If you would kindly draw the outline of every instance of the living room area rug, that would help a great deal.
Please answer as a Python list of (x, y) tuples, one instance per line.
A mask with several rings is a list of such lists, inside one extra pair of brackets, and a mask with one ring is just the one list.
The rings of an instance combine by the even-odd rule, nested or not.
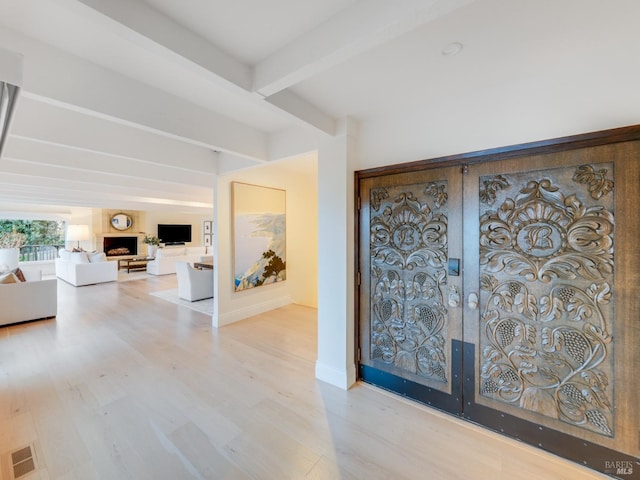
[(178, 289), (170, 289), (161, 291), (151, 292), (148, 294), (175, 304), (183, 306), (208, 315), (213, 315), (213, 298), (206, 299), (192, 302), (178, 298)]

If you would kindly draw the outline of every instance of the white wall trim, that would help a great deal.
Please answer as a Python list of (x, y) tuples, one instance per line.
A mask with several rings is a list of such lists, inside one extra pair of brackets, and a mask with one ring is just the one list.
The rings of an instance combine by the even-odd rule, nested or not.
[(239, 309), (219, 314), (217, 320), (214, 316), (213, 323), (213, 327), (220, 327), (231, 324), (262, 313), (293, 303), (291, 297), (287, 295), (276, 298)]
[(355, 364), (349, 364), (345, 370), (337, 369), (329, 365), (317, 361), (316, 364), (315, 371), (316, 379), (320, 380), (345, 390), (349, 389), (356, 381), (356, 375)]

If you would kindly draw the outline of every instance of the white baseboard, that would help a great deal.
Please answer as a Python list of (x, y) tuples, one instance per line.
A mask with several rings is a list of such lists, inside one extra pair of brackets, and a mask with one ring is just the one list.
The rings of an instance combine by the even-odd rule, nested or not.
[(349, 365), (345, 370), (337, 369), (317, 361), (315, 371), (317, 379), (335, 386), (342, 389), (347, 390), (356, 383), (356, 375), (355, 364)]
[(287, 296), (283, 296), (236, 310), (219, 314), (218, 313), (217, 324), (215, 322), (215, 317), (214, 320), (214, 327), (222, 327), (271, 310), (293, 303), (291, 297)]

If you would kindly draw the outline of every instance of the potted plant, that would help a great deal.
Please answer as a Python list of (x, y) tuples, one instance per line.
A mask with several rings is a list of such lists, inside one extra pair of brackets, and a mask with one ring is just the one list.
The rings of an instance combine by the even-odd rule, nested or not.
[(6, 232), (0, 233), (0, 272), (5, 271), (12, 270), (18, 267), (20, 249), (24, 244), (26, 237), (24, 234), (13, 231), (11, 232)]
[(148, 257), (155, 257), (156, 252), (157, 248), (160, 244), (161, 240), (157, 236), (145, 234), (143, 239), (143, 243), (147, 245)]

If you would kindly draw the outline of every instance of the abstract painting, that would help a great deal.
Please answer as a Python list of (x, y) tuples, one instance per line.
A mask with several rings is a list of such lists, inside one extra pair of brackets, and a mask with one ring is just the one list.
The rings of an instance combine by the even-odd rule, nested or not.
[(286, 194), (285, 190), (236, 182), (232, 182), (232, 201), (234, 276), (234, 284), (236, 292), (286, 280)]

